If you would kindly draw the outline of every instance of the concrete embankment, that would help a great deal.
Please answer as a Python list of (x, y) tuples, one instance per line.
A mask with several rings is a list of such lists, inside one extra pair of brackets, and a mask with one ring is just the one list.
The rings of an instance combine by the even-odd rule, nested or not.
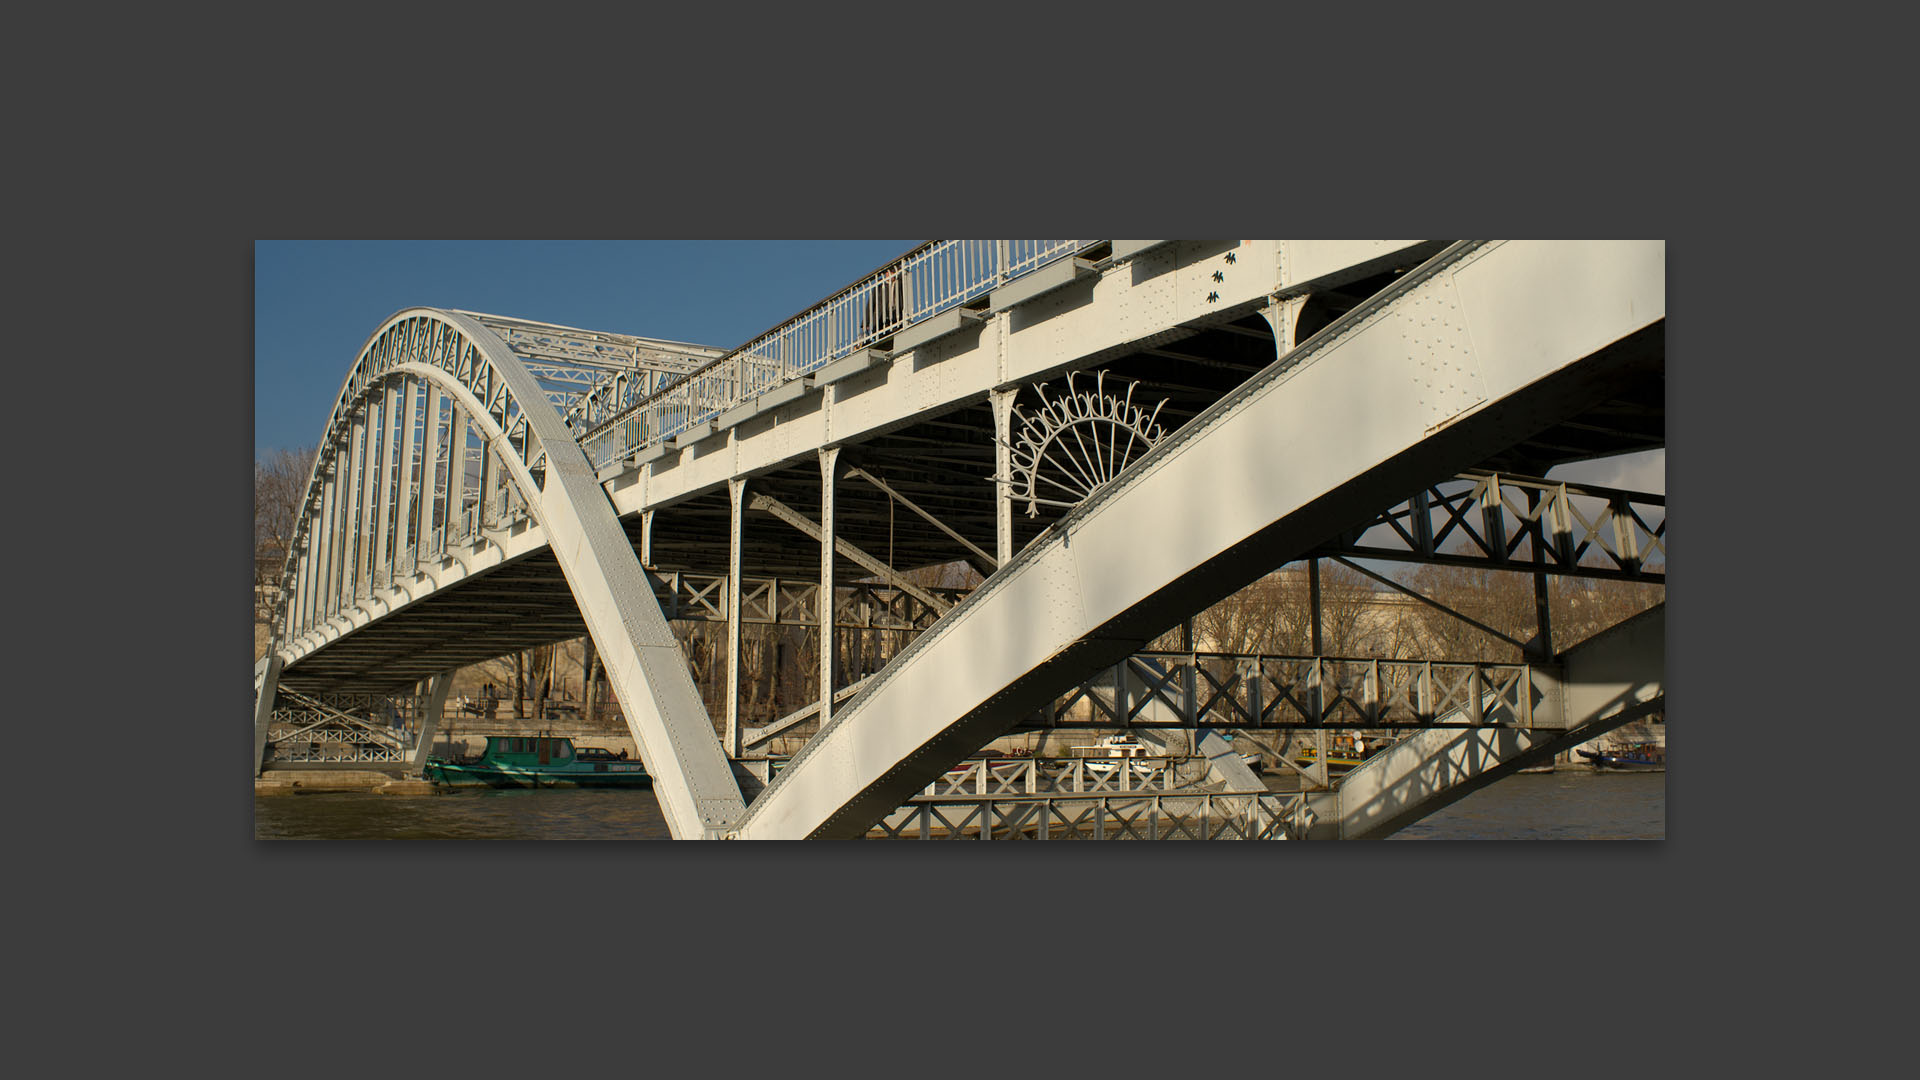
[(401, 778), (381, 772), (343, 769), (339, 770), (270, 770), (255, 779), (255, 796), (269, 796), (322, 793), (361, 792), (396, 795), (433, 795), (438, 789), (428, 781), (415, 778)]

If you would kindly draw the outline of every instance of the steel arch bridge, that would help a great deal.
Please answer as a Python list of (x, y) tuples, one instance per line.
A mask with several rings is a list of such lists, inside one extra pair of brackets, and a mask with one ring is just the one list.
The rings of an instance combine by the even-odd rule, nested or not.
[[(1549, 573), (1664, 581), (1664, 499), (1539, 481), (1557, 463), (1664, 445), (1664, 245), (1658, 242), (1382, 241), (932, 241), (733, 351), (454, 310), (407, 308), (375, 328), (345, 378), (319, 445), (284, 571), (268, 654), (256, 667), (256, 771), (271, 760), (276, 731), (335, 721), (367, 732), (371, 761), (421, 762), (455, 669), (517, 649), (590, 634), (676, 838), (862, 836), (877, 824), (897, 832), (905, 807), (987, 739), (1057, 719), (1057, 701), (1076, 689), (1129, 727), (1157, 697), (1214, 787), (1246, 798), (1215, 815), (1238, 835), (1371, 835), (1661, 704), (1660, 630), (1645, 618), (1571, 654), (1540, 647), (1513, 677), (1475, 668), (1436, 693), (1431, 666), (1414, 682), (1380, 678), (1343, 697), (1317, 648), (1299, 694), (1263, 659), (1230, 685), (1207, 672), (1190, 632), (1181, 658), (1128, 672), (1161, 633), (1284, 563), (1304, 557), (1445, 559)], [(1279, 806), (1254, 791), (1206, 727), (1328, 727), (1343, 700), (1371, 725), (1419, 733), (1342, 785)], [(756, 726), (740, 709), (741, 626), (810, 624), (820, 639), (817, 701)], [(726, 624), (726, 716), (710, 716), (669, 622), (688, 617)], [(416, 694), (422, 713), (407, 744), (347, 700)], [(960, 560), (980, 577), (961, 591), (928, 587), (911, 570)], [(884, 627), (907, 642), (886, 655), (851, 656), (838, 646), (847, 627), (869, 644)], [(812, 734), (776, 775), (763, 748), (800, 731)], [(1031, 798), (1012, 813), (1045, 831), (1058, 807)], [(1441, 550), (1457, 526), (1478, 548)]]

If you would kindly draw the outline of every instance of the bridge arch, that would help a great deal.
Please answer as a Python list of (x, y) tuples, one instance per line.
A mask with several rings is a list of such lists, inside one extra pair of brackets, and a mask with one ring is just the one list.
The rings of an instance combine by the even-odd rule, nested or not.
[[(287, 640), (297, 579), (303, 560), (314, 556), (314, 531), (327, 496), (326, 481), (343, 454), (350, 455), (355, 422), (376, 399), (384, 404), (388, 387), (398, 376), (413, 375), (439, 389), (480, 433), (484, 446), (506, 467), (506, 477), (538, 521), (545, 445), (555, 437), (570, 442), (564, 425), (543, 424), (544, 398), (536, 383), (511, 351), (490, 330), (464, 315), (428, 308), (408, 308), (391, 315), (366, 339), (337, 394), (312, 465), (282, 576), (270, 650), (279, 652)], [(542, 408), (527, 408), (525, 402), (538, 402)]]
[[(296, 665), (300, 657), (285, 652), (293, 599), (301, 591), (300, 574), (326, 581), (307, 560), (339, 557), (338, 544), (316, 545), (316, 524), (333, 514), (341, 455), (352, 452), (353, 431), (376, 394), (384, 403), (392, 378), (411, 374), (448, 394), (476, 426), (546, 536), (606, 666), (608, 677), (654, 780), (669, 827), (676, 837), (711, 835), (738, 817), (745, 804), (644, 572), (581, 448), (531, 372), (495, 333), (466, 313), (420, 307), (395, 312), (368, 338), (338, 393), (311, 472), (282, 579), (267, 670), (256, 673), (256, 745), (264, 753), (265, 722), (281, 664)], [(376, 498), (374, 478), (361, 461), (359, 510), (393, 510), (402, 497), (382, 486)]]

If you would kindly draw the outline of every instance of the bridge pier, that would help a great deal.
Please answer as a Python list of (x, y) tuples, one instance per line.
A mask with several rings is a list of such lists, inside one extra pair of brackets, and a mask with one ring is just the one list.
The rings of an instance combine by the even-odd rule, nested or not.
[(273, 709), (277, 692), (278, 678), (282, 664), (280, 657), (270, 649), (267, 654), (257, 662), (255, 678), (256, 705), (254, 719), (255, 737), (254, 766), (253, 773), (257, 778), (263, 770)]
[(410, 769), (415, 776), (421, 774), (431, 751), (432, 742), (443, 717), (444, 709), (453, 681), (454, 672), (448, 671), (433, 676), (428, 682), (424, 696), (425, 702), (417, 723), (416, 746)]

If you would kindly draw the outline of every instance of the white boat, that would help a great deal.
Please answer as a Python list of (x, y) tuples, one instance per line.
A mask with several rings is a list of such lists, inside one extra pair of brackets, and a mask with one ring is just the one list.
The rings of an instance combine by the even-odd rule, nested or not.
[(1104, 737), (1092, 746), (1075, 747), (1072, 751), (1073, 756), (1085, 760), (1088, 773), (1102, 774), (1113, 773), (1125, 760), (1136, 775), (1148, 775), (1156, 768), (1153, 758), (1152, 748), (1130, 735), (1121, 734)]

